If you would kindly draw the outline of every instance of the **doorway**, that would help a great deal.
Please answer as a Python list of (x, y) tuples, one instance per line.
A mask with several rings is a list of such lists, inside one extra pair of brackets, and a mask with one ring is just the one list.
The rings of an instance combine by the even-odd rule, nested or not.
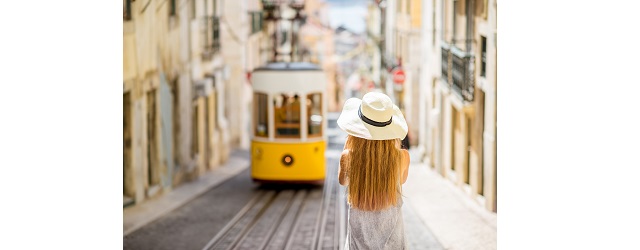
[(146, 101), (147, 99), (147, 160), (148, 164), (147, 173), (147, 196), (152, 196), (155, 192), (160, 181), (158, 145), (158, 128), (157, 101), (156, 90), (147, 91)]
[(123, 165), (123, 208), (132, 205), (135, 201), (133, 197), (135, 197), (135, 190), (133, 186), (132, 163), (132, 128), (131, 105), (131, 96), (130, 92), (126, 92), (123, 96)]
[(179, 94), (179, 78), (177, 78), (172, 82), (171, 86), (172, 102), (172, 123), (173, 132), (172, 130), (173, 152), (174, 168), (179, 170), (179, 163), (182, 162), (180, 158), (180, 146), (181, 136), (180, 129), (181, 131), (180, 124), (180, 108), (179, 101), (180, 103)]
[(460, 126), (459, 111), (455, 107), (451, 106), (451, 127), (450, 156), (450, 163), (448, 171), (449, 172), (448, 176), (454, 183), (457, 178), (456, 173), (456, 167), (458, 163), (458, 157), (459, 153), (458, 153), (460, 134)]
[(470, 117), (465, 114), (464, 116), (465, 122), (465, 135), (466, 133), (465, 139), (466, 143), (464, 143), (464, 154), (465, 159), (463, 159), (464, 166), (463, 173), (463, 178), (464, 178), (463, 182), (468, 185), (470, 184), (470, 173), (471, 157), (471, 153), (472, 145), (471, 147), (472, 137), (472, 132), (471, 128), (472, 128), (471, 124), (472, 120)]

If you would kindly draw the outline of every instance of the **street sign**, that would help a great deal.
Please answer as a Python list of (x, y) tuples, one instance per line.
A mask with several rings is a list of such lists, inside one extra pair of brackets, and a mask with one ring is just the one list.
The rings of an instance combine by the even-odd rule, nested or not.
[(392, 74), (394, 83), (399, 84), (403, 84), (405, 80), (406, 77), (404, 71), (400, 69), (397, 69), (392, 72)]

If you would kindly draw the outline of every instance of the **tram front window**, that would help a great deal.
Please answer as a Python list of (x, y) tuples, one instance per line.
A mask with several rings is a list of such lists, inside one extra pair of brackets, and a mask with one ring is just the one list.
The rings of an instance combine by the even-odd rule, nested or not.
[(266, 94), (258, 93), (254, 93), (254, 116), (255, 126), (254, 130), (256, 136), (261, 137), (268, 137), (268, 123), (267, 106), (268, 98)]
[(300, 97), (296, 94), (289, 93), (287, 94), (283, 94), (274, 97), (273, 101), (274, 103), (275, 124), (276, 138), (300, 138)]
[(307, 103), (308, 125), (308, 131), (309, 137), (313, 137), (322, 136), (322, 97), (320, 93), (315, 93), (307, 95)]

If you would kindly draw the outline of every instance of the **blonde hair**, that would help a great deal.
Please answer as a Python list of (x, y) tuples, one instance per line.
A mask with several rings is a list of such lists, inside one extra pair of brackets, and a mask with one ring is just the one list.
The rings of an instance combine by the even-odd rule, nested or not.
[(346, 164), (341, 164), (343, 168), (346, 167), (348, 180), (347, 193), (347, 201), (352, 207), (368, 211), (377, 211), (388, 207), (397, 205), (398, 199), (401, 194), (401, 182), (400, 184), (402, 154), (399, 139), (383, 140), (367, 140), (349, 135), (345, 144), (345, 149), (349, 149), (348, 158), (344, 160)]

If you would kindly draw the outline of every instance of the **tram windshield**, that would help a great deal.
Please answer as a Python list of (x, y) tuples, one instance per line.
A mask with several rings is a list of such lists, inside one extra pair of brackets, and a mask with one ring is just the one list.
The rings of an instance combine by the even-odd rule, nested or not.
[(283, 94), (274, 96), (273, 100), (275, 119), (275, 138), (300, 138), (300, 96), (293, 93), (283, 93)]

